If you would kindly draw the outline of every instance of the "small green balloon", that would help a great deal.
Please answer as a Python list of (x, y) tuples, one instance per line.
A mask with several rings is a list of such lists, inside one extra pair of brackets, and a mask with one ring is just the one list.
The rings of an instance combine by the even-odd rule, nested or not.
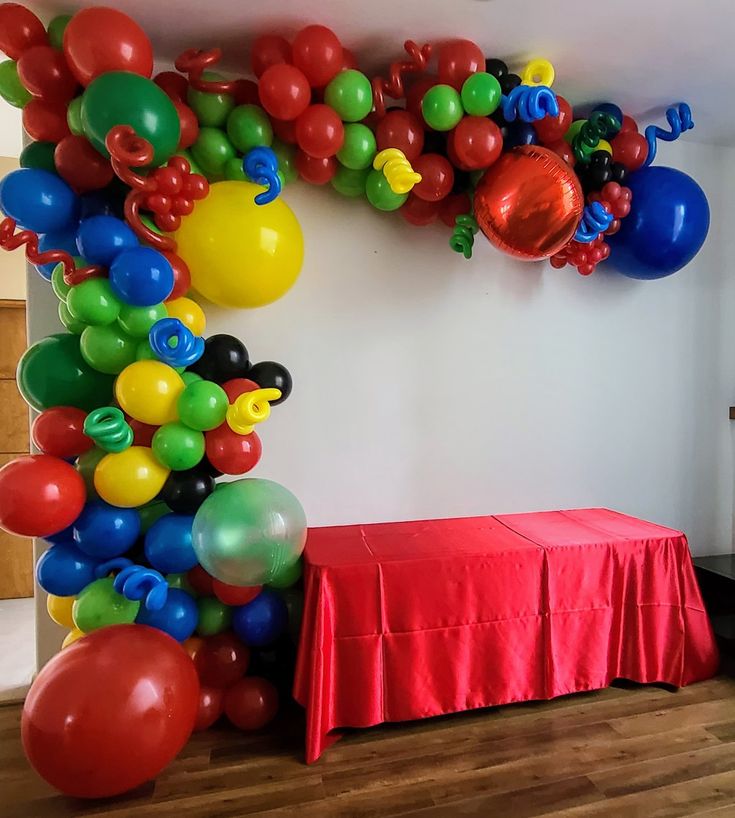
[(201, 376), (194, 372), (189, 371), (185, 371), (181, 373), (181, 377), (185, 384), (188, 386), (193, 383), (202, 381), (203, 379)]
[(199, 613), (199, 618), (196, 631), (200, 636), (212, 636), (225, 630), (231, 625), (232, 613), (231, 607), (224, 604), (214, 597), (202, 597), (197, 600), (197, 605)]
[(97, 465), (108, 453), (100, 448), (94, 447), (78, 457), (76, 464), (76, 469), (84, 480), (88, 500), (99, 498), (94, 485), (94, 474)]
[(186, 573), (179, 573), (175, 574), (169, 574), (165, 576), (168, 586), (171, 588), (182, 590), (194, 597), (198, 596), (190, 584)]
[(109, 280), (105, 278), (90, 278), (69, 289), (66, 300), (69, 311), (74, 318), (92, 326), (101, 326), (110, 324), (116, 321), (121, 311), (121, 303), (112, 290)]
[(101, 326), (89, 326), (82, 332), (80, 340), (80, 350), (85, 361), (97, 371), (113, 375), (118, 374), (136, 360), (136, 341), (121, 330), (119, 326), (113, 324)]
[(201, 127), (199, 133), (198, 138), (191, 147), (191, 152), (194, 158), (206, 175), (216, 175), (223, 174), (227, 161), (236, 157), (236, 151), (224, 132), (214, 127)]
[(469, 76), (462, 85), (461, 94), (461, 101), (466, 114), (476, 116), (488, 116), (496, 110), (501, 102), (502, 92), (498, 79), (491, 74), (484, 72), (477, 72)]
[(120, 312), (118, 318), (118, 323), (123, 331), (134, 338), (147, 338), (151, 327), (158, 321), (167, 317), (167, 311), (163, 302), (152, 306), (138, 307), (125, 304), (121, 305)]
[(155, 433), (152, 440), (152, 452), (160, 463), (171, 470), (180, 471), (194, 468), (203, 458), (205, 451), (205, 442), (204, 435), (199, 431), (192, 429), (180, 422), (173, 422), (162, 425)]
[(367, 177), (365, 190), (367, 198), (371, 205), (377, 209), (384, 211), (392, 211), (396, 210), (402, 206), (408, 198), (408, 194), (397, 194), (392, 191), (389, 184), (382, 171), (372, 170)]
[(51, 279), (52, 290), (60, 301), (66, 302), (69, 293), (72, 287), (64, 281), (64, 266), (62, 263), (58, 263), (53, 269)]
[(564, 136), (564, 140), (571, 145), (575, 137), (579, 132), (582, 127), (588, 121), (585, 119), (574, 120)]
[(449, 131), (459, 123), (463, 116), (464, 112), (460, 95), (454, 88), (448, 85), (440, 84), (432, 87), (425, 93), (422, 103), (422, 114), (427, 125), (437, 131)]
[(0, 96), (13, 107), (22, 108), (32, 99), (31, 95), (22, 84), (18, 75), (17, 64), (14, 60), (7, 60), (0, 63)]
[(273, 131), (269, 118), (263, 109), (256, 105), (248, 104), (235, 107), (229, 114), (226, 127), (228, 137), (238, 151), (245, 154), (253, 148), (261, 146), (270, 146), (273, 140)]
[(71, 15), (59, 15), (51, 20), (47, 28), (50, 45), (56, 49), (61, 50), (63, 46), (63, 37), (66, 27), (72, 18)]
[(230, 159), (225, 163), (224, 172), (225, 179), (232, 181), (250, 181), (244, 172), (242, 159), (238, 157), (235, 157)]
[[(227, 120), (229, 114), (235, 106), (234, 96), (227, 94), (221, 94), (202, 91), (189, 87), (187, 91), (187, 102), (194, 112), (200, 125), (206, 127), (219, 127), (224, 125)], [(202, 79), (210, 81), (220, 81), (225, 79), (221, 74), (205, 70), (202, 74)]]
[(288, 184), (294, 181), (298, 178), (298, 172), (295, 163), (296, 150), (295, 146), (281, 141), (277, 139), (274, 139), (271, 147), (277, 157), (279, 169), (279, 173), (281, 173), (283, 183)]
[(19, 159), (20, 166), (24, 168), (35, 168), (44, 170), (56, 174), (55, 160), (54, 159), (55, 144), (50, 142), (39, 142), (30, 142), (21, 152)]
[(217, 384), (209, 381), (201, 380), (188, 385), (184, 390), (178, 400), (177, 408), (181, 422), (193, 430), (202, 431), (207, 431), (215, 428), (224, 422), (229, 405), (229, 400), (225, 391)]
[(86, 329), (88, 325), (74, 318), (69, 311), (65, 301), (60, 301), (58, 305), (58, 312), (59, 318), (64, 327), (71, 333), (79, 336)]
[(67, 109), (67, 124), (70, 130), (73, 135), (83, 135), (84, 133), (81, 116), (82, 100), (81, 96), (71, 100)]
[(360, 197), (365, 195), (366, 182), (367, 178), (371, 171), (367, 168), (360, 170), (355, 170), (339, 165), (335, 174), (330, 181), (334, 189), (343, 196), (354, 198)]
[(119, 624), (130, 624), (134, 622), (140, 607), (140, 602), (128, 599), (114, 590), (112, 577), (105, 577), (94, 581), (85, 587), (79, 594), (72, 607), (72, 614), (75, 625), (85, 633), (104, 627)]
[(138, 508), (141, 524), (141, 533), (146, 533), (155, 522), (162, 517), (172, 512), (169, 508), (163, 501), (155, 501)]
[(286, 564), (280, 568), (274, 577), (267, 583), (270, 587), (278, 589), (285, 589), (295, 584), (301, 578), (303, 567), (301, 558), (290, 564)]
[(342, 165), (353, 170), (360, 170), (370, 167), (377, 151), (376, 139), (372, 131), (365, 125), (358, 123), (344, 125), (344, 144), (337, 154), (337, 158)]
[(342, 120), (346, 122), (357, 122), (365, 117), (371, 112), (373, 104), (373, 95), (370, 80), (362, 72), (352, 69), (348, 69), (338, 73), (325, 88), (324, 102), (336, 111)]

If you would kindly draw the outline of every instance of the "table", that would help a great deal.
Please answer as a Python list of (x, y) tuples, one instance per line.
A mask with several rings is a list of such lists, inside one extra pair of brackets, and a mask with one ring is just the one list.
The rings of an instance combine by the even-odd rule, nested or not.
[(305, 607), (293, 695), (307, 710), (306, 761), (311, 764), (338, 737), (337, 728), (362, 727), (520, 701), (547, 699), (574, 692), (604, 688), (617, 678), (682, 686), (712, 676), (718, 667), (718, 654), (693, 571), (685, 534), (602, 508), (527, 514), (318, 528), (310, 530), (305, 553)]

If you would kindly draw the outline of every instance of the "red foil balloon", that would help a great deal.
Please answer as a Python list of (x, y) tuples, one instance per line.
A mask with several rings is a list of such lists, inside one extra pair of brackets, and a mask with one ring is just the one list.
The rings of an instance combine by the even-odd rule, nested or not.
[(94, 442), (84, 434), (83, 429), (86, 413), (78, 408), (65, 406), (56, 406), (46, 410), (36, 417), (32, 425), (31, 435), (34, 444), (41, 452), (58, 458), (65, 459), (76, 457), (94, 447)]
[(312, 86), (318, 88), (325, 86), (342, 68), (343, 56), (341, 43), (335, 33), (329, 28), (319, 25), (310, 25), (299, 31), (294, 39), (292, 49), (293, 64), (302, 71)]
[(540, 141), (545, 144), (553, 143), (563, 139), (566, 133), (573, 121), (573, 113), (572, 108), (566, 99), (561, 96), (557, 95), (557, 99), (559, 107), (559, 114), (555, 118), (547, 114), (544, 118), (534, 121), (533, 126)]
[(262, 446), (257, 433), (253, 432), (247, 435), (242, 435), (232, 431), (226, 422), (205, 434), (206, 448), (206, 454), (212, 466), (224, 474), (242, 474), (252, 469), (259, 462), (262, 452)]
[(581, 188), (574, 172), (558, 155), (547, 149), (533, 144), (516, 148), (503, 156), (485, 174), (477, 186), (474, 199), (474, 211), (479, 227), (492, 244), (507, 254), (528, 261), (543, 259), (555, 254), (573, 237), (584, 207), (584, 199)]
[(27, 8), (17, 3), (1, 3), (0, 8), (0, 51), (4, 52), (10, 59), (18, 60), (24, 51), (34, 46), (48, 44), (48, 37), (45, 29), (39, 18)]
[(471, 74), (485, 70), (485, 58), (481, 49), (474, 42), (464, 39), (457, 39), (444, 44), (438, 49), (438, 75), (441, 83), (450, 85), (460, 91), (464, 82)]
[(224, 708), (227, 718), (237, 727), (243, 730), (259, 730), (271, 721), (278, 712), (278, 692), (272, 683), (261, 677), (252, 676), (241, 679), (226, 690), (224, 700)]
[(208, 729), (220, 718), (224, 711), (224, 689), (202, 685), (200, 689), (199, 701), (196, 719), (193, 731), (198, 732)]
[(295, 66), (283, 64), (275, 64), (266, 69), (260, 78), (258, 85), (259, 98), (263, 107), (271, 117), (285, 121), (294, 120), (307, 109), (311, 101), (311, 92), (308, 80), (304, 73)]
[(439, 154), (429, 153), (420, 156), (413, 163), (414, 170), (422, 176), (422, 181), (415, 185), (412, 192), (417, 197), (429, 202), (435, 202), (444, 198), (451, 192), (454, 182), (454, 169), (449, 161)]
[(338, 166), (335, 157), (318, 158), (310, 156), (301, 150), (298, 150), (295, 157), (295, 166), (301, 177), (310, 184), (319, 185), (323, 185), (329, 182), (335, 174)]
[(281, 64), (290, 64), (292, 60), (291, 46), (285, 38), (279, 35), (267, 34), (256, 38), (253, 44), (251, 54), (251, 64), (252, 70), (256, 77), (261, 77), (265, 70), (272, 65)]
[(439, 203), (436, 201), (427, 201), (422, 199), (411, 193), (406, 201), (401, 207), (399, 211), (405, 220), (409, 223), (416, 226), (424, 226), (432, 223), (437, 219), (439, 210)]
[(401, 110), (390, 111), (378, 122), (375, 134), (378, 151), (393, 147), (402, 151), (410, 163), (414, 162), (421, 154), (424, 144), (424, 128), (421, 120), (409, 111)]
[(476, 170), (489, 167), (500, 157), (503, 146), (503, 138), (500, 130), (496, 124), (487, 117), (473, 116), (465, 116), (451, 132), (448, 138), (452, 149), (465, 169)]
[(32, 95), (49, 99), (68, 102), (74, 95), (77, 88), (76, 80), (69, 70), (63, 54), (49, 45), (38, 45), (25, 50), (17, 62), (18, 75), (23, 85)]
[(29, 101), (22, 109), (22, 120), (24, 129), (33, 140), (57, 143), (70, 133), (67, 121), (66, 110), (66, 103), (57, 101), (35, 98)]
[(228, 687), (241, 678), (246, 672), (250, 656), (248, 647), (231, 632), (225, 632), (207, 638), (201, 649), (197, 651), (194, 663), (202, 684), (219, 688)]
[(238, 606), (246, 604), (254, 599), (262, 590), (262, 585), (252, 586), (236, 586), (225, 583), (213, 578), (212, 587), (215, 595), (223, 604), (233, 606)]
[(455, 221), (457, 216), (465, 214), (470, 214), (472, 211), (472, 206), (468, 195), (462, 191), (448, 196), (440, 202), (439, 216), (440, 220), (450, 228), (454, 228), (456, 223)]
[(622, 131), (610, 142), (612, 149), (612, 155), (613, 161), (622, 163), (630, 172), (640, 169), (645, 162), (648, 156), (648, 144), (644, 135), (631, 130), (629, 131)]
[(70, 134), (62, 139), (55, 148), (54, 157), (55, 165), (58, 173), (76, 192), (83, 193), (104, 188), (112, 181), (114, 174), (110, 161), (99, 153), (85, 137)]
[(333, 156), (339, 151), (344, 142), (344, 126), (339, 116), (330, 106), (323, 104), (316, 104), (308, 107), (298, 118), (295, 125), (295, 132), (298, 145), (304, 152), (313, 157), (321, 159)]
[(191, 735), (199, 704), (199, 685), (193, 662), (178, 643), (162, 631), (141, 625), (116, 625), (95, 630), (54, 656), (36, 678), (25, 701), (21, 719), (21, 738), (28, 760), (43, 779), (67, 795), (80, 798), (103, 798), (126, 792), (157, 776), (177, 755)]

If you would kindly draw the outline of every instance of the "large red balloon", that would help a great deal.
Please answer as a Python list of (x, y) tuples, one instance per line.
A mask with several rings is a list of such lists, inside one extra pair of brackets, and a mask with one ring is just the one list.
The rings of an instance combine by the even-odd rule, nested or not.
[(226, 422), (218, 427), (205, 433), (206, 449), (206, 455), (213, 467), (225, 474), (242, 474), (252, 469), (259, 462), (262, 452), (262, 445), (257, 433), (253, 431), (247, 435), (241, 435), (231, 430)]
[(423, 149), (424, 141), (424, 131), (422, 121), (411, 112), (404, 110), (390, 111), (378, 122), (375, 133), (378, 151), (393, 147), (402, 151), (410, 163), (414, 162), (420, 155)]
[(485, 236), (499, 249), (508, 254), (524, 260), (540, 260), (555, 254), (573, 237), (584, 207), (584, 197), (575, 173), (558, 155), (547, 149), (533, 144), (515, 148), (500, 158), (485, 174), (477, 186), (474, 198), (475, 217)]
[(300, 69), (294, 66), (285, 64), (274, 64), (267, 68), (262, 75), (258, 84), (258, 89), (260, 101), (264, 109), (274, 118), (287, 121), (295, 119), (306, 110), (311, 101), (311, 92), (308, 79)]
[(540, 141), (545, 144), (553, 143), (562, 139), (573, 122), (573, 111), (571, 106), (567, 100), (561, 96), (557, 95), (557, 100), (559, 108), (559, 114), (554, 117), (547, 115), (543, 118), (532, 123)]
[(49, 99), (68, 102), (74, 95), (77, 88), (76, 80), (69, 70), (63, 54), (49, 45), (38, 45), (25, 50), (17, 62), (18, 75), (23, 85), (32, 95)]
[(78, 408), (65, 406), (57, 406), (45, 410), (34, 420), (32, 427), (32, 439), (37, 448), (44, 453), (58, 458), (65, 459), (76, 457), (95, 446), (93, 440), (84, 434), (83, 429), (86, 413)]
[(82, 511), (86, 498), (85, 484), (80, 474), (65, 461), (47, 454), (22, 456), (11, 461), (0, 469), (0, 528), (16, 535), (42, 537), (59, 532), (73, 523)]
[(333, 156), (340, 150), (344, 142), (344, 126), (338, 114), (329, 106), (325, 104), (316, 104), (308, 107), (296, 120), (295, 130), (296, 138), (300, 148), (310, 156), (321, 159)]
[(202, 685), (200, 689), (199, 702), (196, 720), (194, 728), (196, 732), (205, 730), (212, 726), (220, 717), (224, 710), (224, 689)]
[(256, 77), (261, 77), (265, 70), (272, 65), (279, 64), (290, 64), (292, 61), (291, 46), (283, 36), (272, 34), (266, 34), (256, 38), (253, 44), (251, 54), (251, 67)]
[(489, 167), (500, 157), (503, 146), (503, 138), (500, 130), (496, 124), (487, 117), (473, 116), (465, 116), (452, 131), (449, 136), (450, 152), (455, 152), (464, 169), (475, 170)]
[(341, 44), (335, 33), (329, 28), (319, 25), (310, 25), (298, 32), (294, 40), (292, 48), (293, 64), (302, 71), (312, 86), (318, 88), (325, 86), (342, 68), (343, 58), (343, 52)]
[(250, 657), (249, 648), (231, 632), (225, 632), (213, 636), (206, 639), (204, 645), (196, 652), (195, 665), (202, 684), (221, 688), (229, 686), (241, 678), (246, 672)]
[(63, 50), (72, 73), (82, 85), (88, 85), (101, 74), (112, 71), (125, 71), (151, 77), (153, 66), (153, 53), (151, 43), (142, 28), (126, 14), (113, 8), (101, 7), (90, 7), (77, 12), (65, 28), (63, 39)]
[(440, 83), (451, 85), (459, 91), (464, 82), (471, 74), (485, 70), (485, 58), (483, 52), (474, 42), (464, 39), (460, 39), (451, 41), (440, 46), (438, 54), (438, 74)]
[(70, 133), (67, 120), (66, 103), (61, 101), (33, 98), (22, 109), (22, 121), (24, 129), (33, 140), (57, 143)]
[(18, 60), (24, 51), (34, 46), (48, 44), (48, 37), (46, 31), (41, 21), (33, 12), (18, 3), (1, 3), (0, 8), (0, 50), (13, 60)]
[(226, 716), (234, 725), (243, 730), (259, 730), (274, 718), (278, 710), (278, 692), (272, 683), (262, 677), (252, 676), (242, 678), (226, 690), (224, 700), (224, 708)]
[(140, 625), (117, 625), (93, 631), (60, 652), (42, 669), (31, 687), (23, 708), (21, 723), (21, 737), (28, 760), (43, 779), (67, 795), (85, 798), (110, 797), (134, 788), (158, 775), (175, 757), (187, 741), (193, 729), (198, 708), (199, 685), (193, 662), (178, 643), (162, 631)]
[(55, 148), (54, 157), (55, 165), (58, 173), (76, 192), (83, 193), (104, 188), (112, 181), (114, 174), (110, 161), (99, 153), (84, 136), (70, 134), (62, 139)]
[(419, 198), (429, 202), (435, 202), (444, 198), (451, 192), (454, 182), (454, 170), (450, 162), (440, 154), (428, 153), (420, 156), (413, 164), (414, 170), (422, 176), (422, 180), (413, 189), (413, 193)]

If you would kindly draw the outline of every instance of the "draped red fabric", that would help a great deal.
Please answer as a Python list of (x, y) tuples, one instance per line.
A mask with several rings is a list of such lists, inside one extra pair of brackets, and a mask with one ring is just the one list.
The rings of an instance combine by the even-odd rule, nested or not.
[(617, 678), (682, 686), (714, 675), (718, 665), (718, 652), (695, 578), (685, 534), (606, 509), (585, 509), (531, 514), (318, 528), (310, 530), (305, 555), (305, 609), (293, 695), (307, 710), (306, 761), (312, 763), (338, 737), (337, 728), (368, 726), (387, 721), (402, 721), (511, 702), (547, 699), (574, 692), (604, 688)]

